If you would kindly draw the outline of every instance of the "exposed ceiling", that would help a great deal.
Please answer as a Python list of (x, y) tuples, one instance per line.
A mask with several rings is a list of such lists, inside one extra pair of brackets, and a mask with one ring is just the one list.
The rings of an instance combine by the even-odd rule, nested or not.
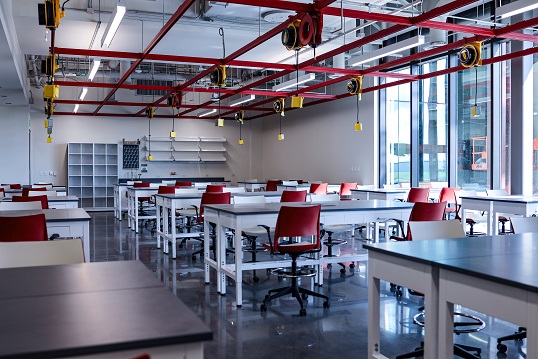
[[(59, 54), (60, 66), (53, 81), (60, 86), (60, 97), (55, 102), (55, 115), (143, 117), (145, 107), (151, 104), (159, 106), (155, 117), (170, 117), (172, 113), (166, 106), (166, 97), (172, 90), (182, 90), (184, 103), (178, 113), (182, 117), (193, 117), (219, 105), (210, 98), (220, 95), (222, 115), (231, 119), (238, 107), (229, 107), (228, 102), (246, 94), (256, 94), (256, 99), (242, 106), (251, 111), (249, 118), (256, 118), (270, 113), (273, 101), (279, 97), (288, 97), (299, 93), (305, 97), (305, 106), (346, 97), (345, 84), (351, 75), (365, 75), (365, 93), (384, 87), (371, 79), (396, 78), (392, 85), (435, 75), (401, 75), (390, 71), (393, 67), (459, 48), (469, 41), (496, 38), (536, 41), (537, 36), (520, 32), (538, 25), (538, 18), (514, 24), (495, 24), (484, 1), (464, 0), (378, 0), (366, 1), (344, 0), (294, 1), (272, 0), (233, 0), (229, 2), (194, 0), (125, 0), (127, 12), (110, 47), (101, 49), (101, 38), (117, 0), (70, 0), (65, 3), (65, 15), (54, 35), (55, 53)], [(27, 103), (31, 91), (36, 100), (36, 107), (43, 111), (42, 88), (47, 79), (41, 71), (41, 62), (50, 51), (52, 33), (38, 24), (37, 11), (39, 0), (0, 0), (0, 14), (4, 32), (0, 39), (0, 55), (3, 61), (0, 76), (0, 96), (4, 96), (5, 84), (12, 83), (19, 94), (17, 104)], [(296, 72), (294, 51), (287, 51), (281, 43), (280, 33), (298, 12), (316, 10), (323, 12), (323, 43), (314, 50), (309, 47), (300, 49), (298, 59), (300, 74), (315, 73), (315, 80), (280, 92), (272, 91), (274, 85), (292, 79)], [(427, 42), (412, 54), (407, 50), (358, 67), (349, 67), (345, 60), (351, 56), (372, 51), (396, 36), (403, 38), (420, 33), (428, 36), (430, 28), (438, 30), (448, 44), (434, 48)], [(227, 64), (227, 86), (221, 89), (213, 87), (208, 76), (217, 64)], [(100, 70), (91, 83), (87, 76), (91, 62), (97, 57), (102, 59)], [(480, 21), (467, 22), (459, 17), (465, 10), (477, 15)], [(83, 102), (78, 99), (83, 87), (90, 88)], [(336, 90), (327, 91), (332, 84), (340, 84)], [(73, 114), (75, 103), (80, 105), (78, 112)], [(486, 63), (495, 63), (498, 59), (487, 59)], [(219, 27), (224, 30), (223, 38), (219, 33)], [(447, 15), (453, 16), (447, 23)]]

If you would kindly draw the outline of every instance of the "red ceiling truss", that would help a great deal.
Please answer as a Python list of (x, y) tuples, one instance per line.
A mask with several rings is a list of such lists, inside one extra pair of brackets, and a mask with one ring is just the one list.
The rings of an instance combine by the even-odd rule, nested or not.
[[(240, 108), (244, 110), (257, 111), (249, 119), (261, 118), (273, 113), (271, 106), (266, 106), (278, 98), (299, 95), (308, 99), (303, 106), (307, 107), (352, 96), (346, 92), (336, 95), (312, 93), (312, 91), (348, 80), (350, 76), (367, 76), (396, 79), (395, 81), (364, 88), (363, 94), (389, 87), (464, 70), (461, 66), (421, 75), (400, 74), (388, 71), (392, 68), (457, 49), (471, 41), (482, 41), (495, 38), (523, 41), (538, 42), (538, 36), (521, 32), (522, 30), (538, 26), (538, 17), (503, 27), (491, 29), (475, 26), (447, 23), (433, 19), (476, 2), (475, 0), (459, 0), (451, 2), (414, 17), (408, 17), (332, 7), (333, 0), (318, 0), (311, 4), (300, 3), (278, 0), (232, 0), (228, 3), (301, 12), (321, 11), (325, 15), (341, 16), (342, 10), (345, 18), (350, 18), (389, 23), (393, 25), (316, 57), (295, 65), (265, 62), (247, 61), (237, 59), (282, 32), (295, 17), (289, 19), (223, 59), (153, 54), (151, 52), (173, 26), (178, 22), (195, 0), (185, 0), (142, 53), (64, 48), (54, 48), (54, 52), (60, 55), (79, 56), (135, 60), (117, 83), (55, 81), (59, 86), (96, 87), (112, 89), (102, 101), (54, 100), (58, 104), (75, 104), (96, 105), (94, 113), (55, 112), (55, 115), (84, 116), (143, 117), (145, 109), (149, 106), (166, 107), (164, 101), (168, 95), (163, 96), (150, 104), (110, 101), (117, 89), (136, 89), (165, 91), (169, 93), (176, 91), (209, 93), (220, 92), (220, 100), (239, 94), (258, 96), (256, 101)], [(316, 64), (337, 55), (370, 43), (390, 37), (410, 27), (418, 27), (436, 29), (469, 34), (467, 38), (377, 65), (370, 68), (359, 70), (317, 66)], [(208, 65), (210, 66), (177, 87), (141, 85), (133, 85), (124, 83), (143, 60), (188, 64)], [(237, 89), (224, 88), (220, 89), (193, 87), (196, 82), (208, 76), (219, 65), (257, 69), (269, 69), (275, 72)], [(290, 92), (261, 91), (257, 87), (298, 70), (339, 76)], [(215, 109), (219, 107), (214, 101), (208, 101), (198, 105), (182, 105), (177, 117), (197, 119), (197, 116), (189, 115), (192, 111), (203, 109)], [(483, 60), (483, 65), (489, 64), (538, 53), (537, 47)], [(137, 108), (134, 113), (119, 114), (102, 112), (106, 106), (120, 106)], [(223, 103), (220, 108), (222, 118), (232, 114), (238, 110)], [(155, 118), (168, 118), (171, 116), (155, 114)]]

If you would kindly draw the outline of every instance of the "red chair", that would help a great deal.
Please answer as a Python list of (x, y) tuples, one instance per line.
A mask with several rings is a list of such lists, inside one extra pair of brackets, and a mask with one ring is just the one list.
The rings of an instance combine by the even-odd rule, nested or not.
[(19, 184), (3, 184), (3, 183), (0, 185), (5, 186), (9, 186), (11, 190), (12, 189), (20, 189), (23, 187)]
[(339, 195), (340, 193), (340, 199), (343, 200), (350, 200), (351, 198), (351, 189), (356, 189), (357, 187), (357, 182), (353, 182), (351, 183), (341, 183), (340, 190)]
[[(455, 191), (459, 191), (461, 187), (445, 187), (441, 189), (438, 202), (445, 202), (447, 203), (447, 207), (445, 209), (445, 216), (446, 218), (450, 217), (450, 214), (454, 214), (455, 217), (456, 213), (456, 202)], [(449, 205), (454, 205), (452, 206)]]
[(268, 191), (277, 191), (277, 186), (282, 184), (282, 181), (280, 180), (268, 180), (266, 186), (265, 190)]
[(48, 197), (45, 195), (42, 195), (38, 196), (13, 196), (12, 199), (13, 202), (41, 202), (42, 209), (49, 209), (48, 202)]
[(288, 190), (284, 190), (281, 195), (281, 199), (280, 202), (306, 202), (307, 191), (306, 190), (296, 191)]
[(6, 197), (5, 196), (5, 191), (3, 187), (0, 187), (0, 198)]
[[(409, 221), (436, 221), (443, 220), (444, 216), (444, 212), (446, 207), (446, 202), (416, 202), (413, 207), (410, 214)], [(389, 238), (398, 241), (411, 241), (412, 237), (410, 229), (408, 224), (407, 232), (404, 237), (392, 236)], [(403, 221), (398, 221), (403, 234)]]
[(38, 241), (44, 241), (48, 240), (45, 215), (41, 213), (41, 214), (11, 217), (0, 217), (0, 242)]
[(208, 184), (206, 188), (206, 193), (222, 193), (224, 187), (225, 189), (226, 185), (220, 184), (216, 185), (212, 184)]
[(178, 187), (192, 187), (192, 182), (188, 181), (176, 181), (175, 186)]
[(159, 186), (158, 189), (158, 194), (175, 194), (175, 189), (176, 191), (177, 186)]
[(416, 187), (412, 187), (414, 188), (410, 188), (407, 199), (407, 202), (413, 203), (424, 202), (429, 202), (429, 196), (430, 188)]
[(328, 184), (329, 183), (312, 183), (310, 186), (309, 193), (314, 194), (327, 194)]
[[(309, 254), (320, 252), (321, 248), (320, 235), (320, 215), (321, 205), (317, 205), (292, 207), (286, 206), (282, 206), (278, 214), (274, 237), (273, 241), (270, 240), (266, 247), (270, 250), (272, 254), (287, 254), (292, 258), (291, 270), (283, 269), (275, 270), (274, 273), (280, 276), (291, 278), (291, 286), (269, 290), (260, 308), (262, 312), (267, 312), (267, 303), (274, 299), (290, 294), (297, 299), (301, 307), (299, 315), (306, 316), (306, 310), (304, 307), (303, 300), (308, 295), (324, 299), (323, 308), (330, 308), (329, 297), (324, 295), (298, 286), (298, 277), (311, 276), (315, 273), (313, 269), (299, 269), (297, 266), (297, 259), (300, 255)], [(307, 241), (301, 241), (302, 237), (307, 237), (311, 239)], [(292, 240), (297, 237), (299, 241)]]
[[(185, 232), (190, 232), (193, 227), (198, 227), (198, 232), (193, 233), (192, 237), (184, 238), (181, 242), (180, 247), (185, 243), (187, 239), (192, 238), (204, 242), (204, 232), (203, 228), (204, 220), (204, 205), (209, 204), (231, 204), (231, 192), (203, 192), (201, 199), (200, 206), (192, 206), (195, 210), (178, 210), (179, 215), (185, 216), (189, 219), (185, 227)], [(204, 251), (203, 247), (198, 251), (192, 253), (192, 259), (195, 260), (196, 254), (200, 254), (202, 258)], [(172, 238), (172, 244), (173, 258), (176, 258), (175, 238)], [(214, 242), (216, 237), (214, 225), (211, 225), (211, 236)], [(212, 249), (215, 257), (215, 246), (211, 246)]]
[[(150, 197), (138, 197), (138, 205), (139, 214), (142, 215), (146, 215), (146, 214), (144, 210), (144, 205), (145, 203), (148, 207), (150, 204)], [(150, 187), (150, 182), (135, 182), (133, 185), (134, 188), (145, 188)]]
[(26, 187), (22, 188), (22, 196), (28, 196), (30, 191), (45, 191), (48, 189), (45, 187), (39, 187), (33, 188)]

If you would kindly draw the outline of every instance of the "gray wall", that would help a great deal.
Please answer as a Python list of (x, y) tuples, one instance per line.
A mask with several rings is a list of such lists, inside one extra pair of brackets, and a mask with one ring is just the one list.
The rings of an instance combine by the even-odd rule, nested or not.
[(28, 175), (29, 167), (29, 107), (0, 106), (1, 119), (0, 134), (0, 151), (2, 154), (0, 157), (0, 183), (17, 183), (26, 184), (30, 180)]
[[(53, 143), (46, 143), (47, 134), (43, 124), (44, 115), (36, 113), (32, 115), (32, 182), (51, 180), (58, 184), (67, 184), (67, 143), (72, 142), (121, 144), (122, 139), (129, 140), (143, 139), (148, 133), (148, 120), (144, 118), (126, 118), (63, 116), (54, 116)], [(215, 127), (212, 120), (176, 120), (175, 127), (178, 136), (214, 136), (225, 137), (227, 141), (224, 146), (227, 151), (224, 155), (228, 160), (224, 163), (186, 163), (148, 162), (148, 172), (142, 175), (142, 178), (153, 177), (223, 177), (234, 182), (248, 178), (262, 177), (262, 168), (260, 158), (262, 151), (255, 145), (261, 141), (261, 121), (247, 122), (243, 125), (243, 133), (244, 145), (238, 145), (239, 131), (238, 122), (226, 121), (225, 126), (221, 128)], [(152, 137), (167, 137), (172, 126), (171, 119), (152, 119)], [(131, 171), (121, 169), (120, 161), (119, 177), (131, 177)], [(141, 164), (146, 162), (142, 159), (146, 154), (142, 149), (145, 142), (141, 143)], [(50, 171), (56, 172), (56, 176), (49, 176)], [(175, 176), (169, 175), (172, 171), (177, 172)], [(18, 131), (17, 138), (21, 135), (22, 131)], [(121, 146), (119, 146), (119, 153), (121, 156)], [(42, 177), (41, 172), (46, 173)]]
[[(263, 119), (263, 177), (268, 178), (317, 180), (333, 183), (347, 181), (362, 184), (377, 184), (378, 147), (376, 114), (377, 104), (377, 93), (364, 94), (359, 104), (361, 121), (363, 125), (363, 131), (354, 131), (356, 120), (356, 100), (354, 96), (314, 106), (286, 112), (282, 120), (282, 131), (285, 136), (284, 140), (278, 142), (279, 124), (278, 114)], [(289, 106), (288, 99), (285, 106)], [(346, 90), (341, 89), (339, 94)]]

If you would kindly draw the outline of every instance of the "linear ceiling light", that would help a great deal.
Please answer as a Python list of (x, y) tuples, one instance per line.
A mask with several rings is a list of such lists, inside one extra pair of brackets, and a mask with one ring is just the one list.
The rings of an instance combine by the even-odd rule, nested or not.
[(237, 106), (244, 103), (251, 101), (255, 99), (255, 95), (251, 94), (252, 95), (244, 96), (240, 97), (240, 98), (229, 102), (229, 106), (234, 107), (232, 106)]
[(210, 110), (210, 111), (198, 114), (198, 117), (202, 117), (210, 115), (216, 112), (217, 110), (215, 109), (214, 109)]
[(425, 39), (423, 35), (418, 35), (420, 36), (413, 37), (381, 48), (355, 57), (350, 58), (348, 61), (348, 66), (355, 66), (381, 58), (399, 52), (418, 46), (425, 43)]
[(79, 100), (83, 100), (85, 97), (88, 91), (88, 88), (87, 87), (83, 87), (83, 88), (79, 97)]
[(79, 104), (76, 104), (73, 111), (74, 113), (78, 113), (77, 112), (79, 108)]
[(274, 86), (272, 87), (272, 91), (281, 91), (288, 88), (295, 86), (298, 84), (301, 84), (315, 79), (315, 74), (311, 73), (298, 77), (294, 79), (293, 79)]
[(95, 58), (93, 62), (93, 64), (89, 74), (88, 77), (89, 80), (92, 81), (96, 74), (99, 68), (101, 61), (99, 58)]
[(119, 26), (126, 11), (126, 4), (120, 1), (117, 4), (113, 12), (102, 37), (101, 43), (101, 47), (105, 46), (108, 48), (117, 31)]
[(505, 18), (517, 15), (527, 11), (530, 11), (538, 8), (538, 2), (535, 0), (519, 0), (496, 8), (495, 13), (496, 16), (500, 16), (501, 18)]

